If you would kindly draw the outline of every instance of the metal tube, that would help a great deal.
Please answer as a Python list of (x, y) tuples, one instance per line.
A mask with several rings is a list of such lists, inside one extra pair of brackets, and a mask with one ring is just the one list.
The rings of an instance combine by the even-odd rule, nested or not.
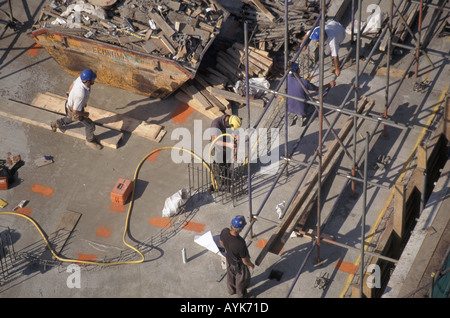
[[(391, 49), (393, 30), (393, 6), (394, 8), (393, 0), (390, 1), (389, 16), (389, 21), (388, 26), (389, 30), (388, 35), (387, 56), (386, 58), (387, 72), (386, 76), (385, 95), (385, 105), (383, 117), (386, 119), (387, 117), (387, 112), (389, 105), (389, 92), (390, 84), (389, 86), (390, 80), (390, 69), (391, 53)], [(383, 130), (383, 137), (386, 137), (387, 133), (386, 125), (384, 125)]]
[[(351, 42), (353, 45), (354, 41), (354, 10), (355, 0), (352, 0), (351, 17)], [(359, 23), (361, 22), (360, 20)]]
[[(329, 238), (322, 237), (321, 241), (325, 243), (331, 244), (340, 247), (352, 250), (359, 251), (360, 251), (360, 246), (359, 248), (335, 241)], [(365, 251), (365, 254), (376, 257), (383, 260), (396, 264), (399, 260), (392, 258), (372, 252), (368, 251)], [(298, 234), (308, 237), (309, 236), (306, 232), (302, 230), (303, 231), (297, 231)], [(314, 243), (315, 242), (315, 238), (313, 238)]]
[[(324, 102), (323, 107), (327, 109), (351, 116), (354, 116), (375, 122), (380, 122), (392, 127), (404, 130), (409, 129), (409, 127), (405, 125), (400, 124), (391, 122), (380, 117), (375, 118), (368, 116), (363, 115), (349, 110), (343, 109), (338, 107)], [(271, 93), (305, 102), (309, 104), (313, 104), (314, 102), (309, 101), (303, 98), (301, 98), (274, 91), (275, 90), (268, 89), (255, 85), (250, 84), (250, 88), (251, 87), (259, 89), (264, 90)], [(332, 124), (333, 127), (336, 121), (336, 119)], [(323, 138), (326, 139), (327, 135)]]
[[(289, 48), (288, 42), (289, 44), (288, 37), (288, 2), (289, 1), (285, 0), (284, 11), (285, 27), (284, 42), (285, 40), (284, 47), (284, 63), (285, 71), (288, 71), (288, 46)], [(285, 151), (285, 156), (289, 155), (288, 154), (288, 101), (289, 100), (285, 99), (285, 143), (284, 147)], [(287, 95), (287, 81), (284, 81), (285, 92)], [(286, 175), (288, 175), (288, 169), (286, 169)]]
[(403, 81), (406, 77), (406, 74), (407, 76), (412, 65), (415, 61), (415, 59), (411, 59), (411, 61), (408, 67), (404, 69), (406, 70), (405, 71), (400, 81), (395, 90), (394, 95), (393, 93), (388, 103), (387, 107), (389, 107), (397, 93)]
[(363, 297), (363, 293), (364, 271), (364, 260), (365, 238), (365, 233), (366, 215), (367, 185), (367, 172), (368, 168), (369, 146), (370, 139), (368, 131), (366, 133), (365, 159), (364, 170), (363, 196), (363, 204), (361, 224), (361, 253), (360, 276), (360, 296)]
[[(431, 8), (440, 10), (441, 11), (450, 11), (450, 8), (442, 6), (440, 6), (430, 3), (423, 3), (423, 5), (425, 5)], [(412, 3), (416, 3), (417, 4), (422, 2), (422, 0), (420, 2), (415, 0), (411, 0)]]
[[(435, 51), (431, 51), (427, 50), (422, 47), (418, 49), (421, 52), (425, 52), (429, 55), (442, 57), (446, 57), (449, 56), (449, 53), (445, 52)], [(416, 50), (416, 47), (409, 45), (401, 43), (392, 43), (392, 46), (394, 46), (410, 50)], [(437, 29), (439, 29), (438, 27)], [(422, 46), (424, 46), (423, 44)]]
[[(403, 15), (399, 12), (397, 12), (398, 15), (402, 21), (406, 29), (410, 35), (413, 41), (413, 43), (417, 45), (417, 41), (416, 37), (409, 26), (408, 25), (406, 20)], [(434, 68), (434, 65), (431, 60), (428, 56), (426, 52), (423, 52), (425, 57), (426, 57), (430, 65)], [(395, 3), (394, 5), (392, 0), (391, 2), (395, 7)]]
[[(354, 158), (348, 151), (341, 140), (338, 135), (334, 130), (335, 129), (331, 129), (331, 132), (338, 142), (343, 149), (345, 153), (348, 157), (350, 160), (354, 160)], [(312, 101), (313, 99), (310, 95), (308, 91), (303, 84), (301, 80), (299, 75), (297, 73), (293, 73), (296, 78), (297, 78), (298, 82), (304, 91), (307, 97)], [(327, 118), (324, 115), (323, 119), (328, 126), (329, 127), (331, 127), (331, 125)], [(317, 111), (319, 107), (314, 103), (313, 104)], [(359, 174), (362, 176), (360, 173)]]
[(420, 51), (421, 31), (422, 20), (423, 6), (423, 0), (420, 0), (419, 14), (418, 29), (418, 39), (416, 45), (416, 57), (415, 74), (415, 78), (419, 77), (418, 76), (419, 66), (420, 55)]
[(425, 206), (426, 188), (427, 178), (427, 174), (426, 170), (423, 171), (422, 186), (420, 208), (420, 214), (421, 214)]
[[(323, 99), (324, 91), (323, 93), (324, 77), (324, 63), (325, 23), (325, 19), (321, 19), (320, 24), (319, 52), (319, 103), (320, 107), (319, 112), (319, 130), (318, 157), (318, 163), (317, 194), (317, 241), (316, 239), (317, 253), (316, 264), (319, 264), (321, 262), (320, 255), (320, 241), (321, 235), (320, 231), (321, 221), (321, 197), (322, 165), (322, 152), (323, 118)], [(321, 13), (322, 17), (325, 17), (325, 0), (323, 0), (321, 7)], [(338, 68), (338, 65), (335, 65), (336, 69)]]
[[(251, 120), (250, 111), (249, 82), (249, 63), (248, 40), (248, 24), (245, 20), (244, 27), (244, 31), (245, 61), (245, 65), (246, 87), (246, 99), (248, 114), (248, 129), (250, 132), (250, 118)], [(251, 221), (253, 219), (252, 210), (252, 199), (251, 176), (250, 162), (251, 150), (250, 139), (249, 136), (247, 142), (248, 150), (248, 154), (249, 160), (247, 164), (248, 182), (248, 191), (249, 211), (249, 215)], [(253, 237), (253, 232), (251, 227), (251, 237)]]
[[(355, 82), (354, 87), (355, 87), (354, 110), (356, 114), (358, 106), (359, 98), (359, 67), (360, 45), (360, 34), (361, 8), (361, 0), (359, 0), (358, 7), (359, 7), (358, 14), (358, 20), (359, 20), (357, 28), (356, 52), (356, 69), (355, 74), (356, 72)], [(357, 117), (353, 116), (353, 159), (352, 172), (352, 176), (355, 177), (357, 168), (356, 161), (356, 155), (357, 149), (356, 151), (357, 139)], [(356, 182), (352, 181), (352, 194), (355, 195), (355, 183)]]
[[(364, 182), (364, 179), (359, 178), (355, 177), (354, 177), (350, 175), (345, 174), (338, 171), (337, 173), (336, 171), (336, 175), (347, 178), (348, 179), (353, 181)], [(376, 183), (375, 182), (367, 181), (367, 185), (368, 183), (369, 185), (381, 188), (388, 190), (392, 188), (391, 187)]]

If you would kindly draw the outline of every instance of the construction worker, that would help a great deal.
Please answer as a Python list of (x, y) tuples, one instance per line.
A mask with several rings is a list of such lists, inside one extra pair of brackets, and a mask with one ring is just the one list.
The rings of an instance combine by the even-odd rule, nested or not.
[[(338, 22), (334, 21), (330, 21), (325, 25), (324, 40), (324, 47), (326, 55), (331, 54), (332, 58), (334, 62), (336, 76), (340, 76), (339, 54), (340, 44), (344, 41), (346, 33), (345, 32), (345, 28)], [(310, 35), (310, 39), (316, 43), (316, 45), (319, 45), (320, 33), (320, 27), (316, 27)]]
[(226, 255), (227, 273), (227, 288), (230, 295), (236, 294), (240, 298), (248, 296), (247, 289), (250, 283), (251, 276), (250, 269), (253, 270), (255, 266), (251, 261), (248, 249), (244, 239), (240, 235), (240, 233), (246, 225), (245, 217), (241, 215), (237, 215), (231, 222), (231, 228), (224, 228), (220, 235), (220, 244), (224, 247)]
[(215, 141), (215, 139), (221, 135), (227, 133), (227, 129), (231, 128), (232, 132), (241, 127), (242, 121), (237, 115), (227, 115), (227, 114), (217, 118), (212, 121), (211, 126), (212, 130), (211, 135), (211, 142), (215, 142), (214, 146), (215, 155), (214, 153), (215, 162), (222, 165), (229, 164), (233, 161), (233, 157), (235, 153), (237, 141), (237, 136), (231, 138), (224, 136), (219, 140)]
[(90, 69), (86, 69), (81, 72), (79, 77), (73, 82), (66, 93), (67, 98), (65, 110), (66, 110), (66, 116), (51, 123), (51, 127), (54, 132), (59, 128), (61, 132), (65, 132), (64, 127), (75, 121), (80, 121), (85, 126), (86, 144), (93, 149), (98, 150), (103, 148), (94, 135), (95, 125), (89, 117), (89, 112), (84, 111), (90, 95), (91, 88), (94, 84), (97, 77), (96, 73)]
[[(304, 89), (317, 92), (319, 88), (308, 80), (299, 76), (298, 71), (299, 68), (297, 63), (293, 63), (289, 72), (289, 76), (287, 78), (287, 94), (298, 98), (307, 99), (307, 94)], [(302, 126), (306, 123), (307, 119), (313, 112), (312, 106), (308, 105), (306, 102), (291, 98), (287, 98), (288, 117), (289, 125), (294, 125), (298, 121), (299, 125)], [(324, 89), (327, 89), (336, 85), (335, 81), (333, 79), (329, 84), (324, 85)], [(308, 112), (308, 106), (312, 109)], [(301, 82), (300, 84), (299, 79)]]

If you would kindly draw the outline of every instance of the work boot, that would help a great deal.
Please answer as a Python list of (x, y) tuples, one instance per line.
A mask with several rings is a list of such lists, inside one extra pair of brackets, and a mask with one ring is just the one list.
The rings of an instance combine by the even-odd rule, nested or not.
[(101, 150), (103, 147), (98, 141), (94, 139), (93, 141), (86, 141), (86, 144), (91, 148), (95, 150)]
[(65, 133), (65, 129), (64, 128), (63, 129), (61, 125), (56, 122), (51, 122), (51, 128), (53, 132), (56, 132), (58, 128), (62, 133)]
[(298, 126), (302, 127), (305, 126), (306, 123), (308, 119), (308, 117), (304, 116), (299, 116), (298, 119), (298, 123), (297, 121)]
[(294, 114), (293, 116), (293, 114), (289, 114), (288, 117), (288, 126), (292, 126), (295, 125), (296, 121), (297, 123), (298, 115)]

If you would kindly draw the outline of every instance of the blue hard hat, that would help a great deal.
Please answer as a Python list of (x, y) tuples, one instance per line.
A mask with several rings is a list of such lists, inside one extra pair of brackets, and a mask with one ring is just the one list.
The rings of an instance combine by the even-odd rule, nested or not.
[(232, 221), (232, 226), (237, 229), (241, 229), (244, 228), (247, 223), (246, 222), (244, 216), (240, 215), (237, 215)]
[(84, 82), (96, 79), (97, 77), (96, 73), (90, 69), (86, 69), (82, 71), (80, 77), (83, 82)]
[(297, 63), (293, 63), (292, 66), (292, 71), (296, 72), (298, 70), (299, 66), (299, 64)]
[(318, 42), (320, 38), (320, 27), (316, 27), (313, 31), (310, 36), (310, 39), (313, 41)]

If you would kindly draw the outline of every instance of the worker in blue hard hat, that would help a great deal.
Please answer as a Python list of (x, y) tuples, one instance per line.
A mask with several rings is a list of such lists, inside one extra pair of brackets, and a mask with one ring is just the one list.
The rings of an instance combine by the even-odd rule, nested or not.
[(244, 216), (238, 215), (232, 219), (230, 228), (224, 228), (220, 235), (220, 243), (225, 248), (227, 269), (227, 288), (230, 295), (236, 294), (239, 298), (249, 296), (246, 289), (249, 287), (251, 276), (249, 269), (253, 270), (255, 266), (251, 261), (248, 249), (245, 240), (240, 235), (240, 233), (247, 224)]
[[(287, 94), (291, 96), (306, 100), (308, 96), (308, 91), (318, 92), (319, 87), (313, 84), (308, 80), (299, 76), (299, 68), (297, 63), (293, 63), (290, 68), (288, 77), (287, 78)], [(308, 118), (313, 112), (314, 107), (306, 103), (305, 101), (287, 97), (288, 125), (291, 126), (296, 123), (300, 126), (304, 126)], [(324, 90), (335, 86), (336, 84), (334, 80), (323, 86)]]
[(66, 132), (64, 127), (75, 121), (80, 121), (85, 126), (86, 142), (87, 145), (92, 148), (98, 150), (102, 149), (102, 146), (94, 135), (95, 128), (95, 124), (89, 117), (89, 112), (85, 111), (90, 94), (91, 87), (93, 86), (97, 77), (96, 73), (90, 69), (86, 69), (81, 72), (79, 77), (73, 82), (66, 93), (67, 98), (65, 110), (66, 112), (66, 116), (51, 123), (51, 128), (55, 133), (58, 128), (62, 132)]
[[(334, 63), (336, 76), (340, 76), (339, 54), (340, 44), (344, 41), (346, 33), (345, 34), (345, 29), (339, 22), (335, 21), (330, 21), (325, 25), (324, 40), (324, 48), (326, 54), (331, 54)], [(318, 46), (320, 38), (320, 27), (316, 27), (315, 29), (307, 33), (307, 36), (309, 33), (309, 38), (317, 44)]]

